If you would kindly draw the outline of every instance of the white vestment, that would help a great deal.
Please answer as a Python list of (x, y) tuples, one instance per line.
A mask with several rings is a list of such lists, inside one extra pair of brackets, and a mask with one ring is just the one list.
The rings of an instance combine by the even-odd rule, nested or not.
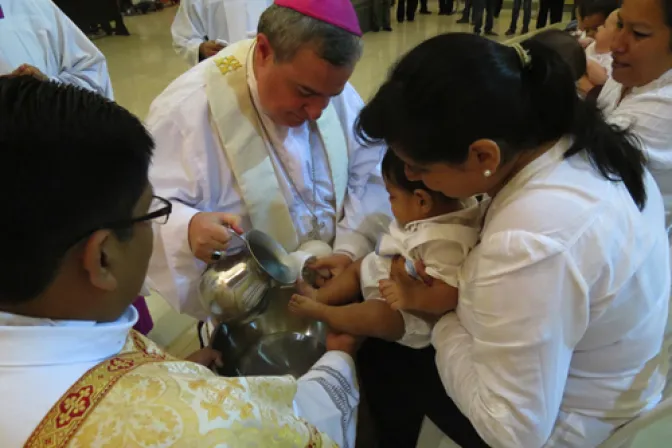
[(585, 52), (587, 58), (596, 62), (605, 69), (608, 77), (612, 77), (611, 76), (613, 70), (612, 66), (613, 58), (611, 52), (601, 53), (596, 53), (596, 44), (597, 43), (593, 42), (586, 48)]
[[(33, 431), (51, 408), (76, 381), (95, 365), (120, 353), (137, 318), (137, 312), (132, 306), (118, 321), (105, 324), (77, 321), (54, 321), (0, 313), (0, 392), (3, 404), (0, 408), (0, 446), (7, 448), (22, 447)], [(359, 395), (353, 361), (350, 356), (342, 352), (331, 351), (326, 353), (307, 374), (296, 381), (296, 393), (293, 400), (294, 416), (307, 420), (342, 447), (354, 447), (356, 416)], [(209, 371), (204, 375), (186, 368), (175, 374), (175, 379), (208, 382), (225, 387), (227, 379), (214, 377)], [(128, 427), (117, 428), (110, 433), (130, 434), (142, 430), (141, 421), (128, 422)], [(273, 377), (252, 377), (247, 381), (248, 387), (253, 387), (255, 382), (273, 384)], [(161, 429), (165, 434), (174, 431), (176, 435), (186, 429), (180, 425)], [(166, 416), (166, 409), (157, 408), (152, 412), (158, 412), (156, 423)], [(208, 430), (223, 422), (210, 418)], [(288, 377), (276, 377), (279, 383), (295, 382)], [(222, 413), (235, 412), (223, 403)], [(253, 440), (259, 446), (267, 446), (265, 440)], [(253, 424), (254, 416), (247, 416), (248, 424)], [(223, 437), (220, 443), (236, 443)], [(146, 441), (152, 447), (167, 446)], [(175, 444), (183, 447), (200, 446), (196, 441), (195, 445)], [(196, 406), (194, 415), (200, 411)]]
[(227, 44), (231, 44), (255, 36), (259, 19), (262, 12), (273, 3), (272, 0), (182, 0), (171, 28), (174, 49), (191, 67), (199, 62), (199, 46), (207, 40), (220, 41)]
[(623, 184), (604, 179), (582, 153), (567, 158), (563, 157), (571, 142), (566, 138), (518, 172), (492, 200), (484, 220), (480, 243), (470, 252), (460, 270), (459, 301), (456, 313), (448, 313), (435, 325), (432, 336), (438, 370), (448, 394), (487, 444), (494, 448), (551, 447), (585, 448), (598, 446), (618, 427), (654, 407), (661, 399), (667, 368), (666, 356), (660, 353), (668, 310), (670, 286), (670, 265), (662, 199), (653, 179), (646, 171), (644, 181), (648, 198), (644, 210), (638, 208)]
[[(355, 260), (372, 251), (378, 235), (389, 225), (391, 212), (380, 170), (381, 147), (367, 148), (360, 146), (353, 133), (353, 125), (364, 103), (349, 83), (342, 94), (333, 98), (324, 115), (332, 114), (340, 122), (343, 156), (348, 156), (343, 176), (334, 177), (337, 161), (325, 148), (326, 136), (315, 131), (314, 122), (291, 128), (275, 125), (259, 106), (256, 81), (251, 66), (253, 40), (248, 40), (228, 47), (215, 57), (193, 68), (173, 82), (152, 104), (146, 123), (156, 141), (156, 149), (150, 175), (156, 194), (172, 201), (174, 209), (168, 223), (156, 228), (154, 248), (149, 273), (152, 284), (179, 311), (203, 320), (207, 315), (196, 294), (196, 284), (206, 265), (193, 257), (188, 240), (188, 228), (191, 218), (200, 211), (218, 211), (241, 215), (245, 231), (250, 229), (255, 216), (269, 212), (258, 205), (266, 199), (257, 195), (253, 204), (242, 199), (266, 190), (282, 203), (265, 219), (258, 219), (255, 225), (280, 240), (275, 234), (281, 233), (287, 221), (296, 240), (296, 247), (284, 244), (289, 252), (296, 250), (300, 244), (313, 240), (313, 213), (319, 222), (317, 238), (333, 245), (334, 251), (347, 254)], [(215, 122), (207, 93), (209, 77), (220, 64), (227, 72), (229, 65), (237, 72), (226, 76), (248, 75), (239, 92), (225, 92), (230, 101), (218, 101), (217, 114), (221, 115), (221, 107), (230, 105), (229, 120)], [(245, 174), (254, 174), (257, 167), (267, 166), (271, 174), (245, 179), (254, 186), (243, 191), (230, 163), (232, 155), (238, 157), (238, 162), (252, 164)], [(264, 138), (257, 117), (250, 117), (250, 106), (239, 112), (238, 102), (253, 102), (271, 139)], [(238, 121), (246, 129), (252, 126), (259, 131), (251, 135), (235, 128), (224, 136), (219, 130), (231, 125), (230, 120)], [(253, 164), (248, 159), (259, 156), (259, 144), (270, 160), (265, 164)], [(343, 184), (343, 191), (334, 192), (334, 179)], [(226, 85), (220, 85), (218, 91), (224, 92)], [(230, 142), (230, 146), (222, 147), (222, 141)], [(336, 207), (340, 199), (343, 207)]]
[(647, 165), (661, 190), (665, 204), (667, 225), (669, 229), (672, 225), (672, 69), (654, 81), (642, 87), (636, 87), (621, 100), (623, 90), (623, 86), (611, 78), (605, 83), (598, 100), (598, 104), (609, 122), (624, 128), (629, 128), (637, 137), (647, 159)]
[(53, 81), (79, 86), (96, 92), (112, 100), (113, 94), (105, 57), (74, 23), (55, 5), (49, 0), (20, 0), (0, 3), (4, 18), (0, 18), (0, 76), (11, 73), (24, 63), (34, 66)]
[[(392, 256), (401, 254), (408, 262), (422, 261), (425, 266), (427, 274), (454, 287), (458, 288), (458, 271), (465, 258), (478, 239), (480, 212), (478, 205), (463, 210), (409, 223), (402, 228), (395, 220), (390, 226), (389, 233), (381, 235), (376, 251), (367, 255), (362, 262), (360, 270), (360, 278), (361, 290), (364, 300), (380, 300), (379, 281), (389, 278)], [(432, 326), (425, 321), (411, 314), (401, 311), (405, 326), (404, 336), (398, 342), (409, 347), (421, 348), (429, 346)]]

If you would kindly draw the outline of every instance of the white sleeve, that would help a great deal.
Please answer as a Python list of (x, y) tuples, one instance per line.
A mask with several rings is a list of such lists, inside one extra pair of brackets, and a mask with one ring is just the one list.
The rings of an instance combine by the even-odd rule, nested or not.
[(53, 8), (54, 20), (56, 27), (56, 34), (54, 38), (52, 51), (56, 51), (59, 74), (51, 78), (54, 81), (77, 86), (90, 90), (113, 100), (113, 92), (105, 57), (77, 26), (52, 2), (48, 2)]
[(354, 135), (354, 124), (363, 106), (361, 98), (351, 85), (347, 84), (343, 94), (336, 100), (335, 105), (345, 127), (344, 131), (347, 136), (349, 157), (349, 177), (342, 218), (337, 225), (333, 252), (346, 254), (355, 259), (361, 258), (374, 249), (378, 236), (387, 231), (391, 220), (391, 211), (388, 197), (382, 177), (380, 166), (384, 151), (383, 147), (363, 147)]
[[(458, 287), (458, 272), (469, 250), (469, 246), (463, 244), (467, 241), (460, 239), (431, 240), (416, 249), (418, 258), (423, 262), (427, 274), (432, 277), (442, 281), (447, 284), (454, 287)], [(469, 229), (465, 227), (465, 230), (473, 231), (474, 235), (478, 235), (476, 229)], [(447, 239), (451, 236), (447, 234)]]
[(201, 134), (197, 132), (183, 133), (178, 123), (168, 117), (151, 121), (151, 112), (148, 125), (156, 143), (156, 149), (150, 171), (150, 179), (153, 185), (155, 194), (171, 201), (173, 210), (167, 224), (155, 226), (154, 239), (154, 249), (150, 263), (148, 276), (153, 284), (165, 299), (179, 312), (203, 320), (208, 316), (197, 298), (196, 289), (197, 282), (206, 265), (192, 255), (188, 240), (188, 228), (191, 218), (201, 210), (207, 210), (204, 193), (206, 177), (198, 161), (205, 159), (203, 153), (206, 146)]
[(357, 415), (357, 410), (359, 402), (359, 393), (355, 368), (353, 359), (347, 353), (335, 351), (329, 351), (303, 376), (297, 381), (297, 391), (294, 401), (294, 408), (296, 416), (305, 419), (331, 438), (342, 448), (355, 448)]
[[(191, 0), (181, 0), (171, 28), (171, 32), (173, 39), (173, 47), (177, 54), (181, 56), (191, 67), (199, 63), (199, 46), (206, 40), (207, 32), (201, 16), (204, 11), (200, 11)], [(215, 40), (216, 36), (208, 36)]]
[[(587, 327), (587, 307), (586, 286), (570, 256), (545, 238), (521, 232), (502, 232), (491, 237), (474, 250), (474, 276), (460, 285), (460, 303), (457, 313), (449, 313), (435, 325), (432, 336), (438, 370), (448, 394), (487, 444), (495, 448), (542, 447), (550, 436), (560, 409), (574, 347)], [(463, 312), (468, 317), (460, 321)], [(547, 256), (538, 256), (546, 250)]]
[(672, 98), (654, 93), (646, 93), (630, 98), (626, 97), (617, 108), (607, 115), (608, 122), (622, 128), (628, 128), (637, 136), (648, 159), (648, 166), (653, 169), (664, 170), (672, 168), (672, 148), (669, 143), (672, 136), (669, 125), (672, 121)]

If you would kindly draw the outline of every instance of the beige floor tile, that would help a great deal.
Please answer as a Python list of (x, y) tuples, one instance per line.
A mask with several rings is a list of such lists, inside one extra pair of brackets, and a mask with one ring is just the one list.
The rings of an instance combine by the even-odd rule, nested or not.
[[(146, 116), (151, 102), (170, 82), (186, 70), (188, 66), (173, 52), (170, 26), (177, 8), (171, 7), (160, 12), (126, 18), (125, 21), (131, 33), (129, 37), (103, 37), (95, 42), (107, 58), (117, 102), (142, 118)], [(440, 16), (434, 14), (429, 16), (418, 16), (414, 22), (401, 24), (393, 23), (394, 32), (367, 33), (364, 37), (364, 55), (351, 80), (355, 87), (365, 99), (370, 97), (384, 78), (391, 65), (403, 54), (424, 40), (440, 33), (455, 32), (470, 32), (471, 26), (455, 24), (460, 15)], [(496, 21), (495, 31), (503, 34), (509, 26), (510, 16), (509, 11), (503, 11), (501, 18)]]

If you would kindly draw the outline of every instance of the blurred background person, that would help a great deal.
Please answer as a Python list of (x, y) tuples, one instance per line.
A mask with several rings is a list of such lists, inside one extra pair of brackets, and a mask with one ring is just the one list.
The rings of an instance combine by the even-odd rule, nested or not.
[(254, 36), (261, 13), (272, 4), (272, 0), (181, 0), (178, 11), (173, 22), (171, 29), (173, 40), (173, 49), (191, 66), (216, 54), (229, 44)]
[(40, 79), (47, 79), (61, 83), (70, 84), (91, 90), (113, 100), (113, 92), (105, 57), (77, 26), (50, 0), (22, 0), (2, 3), (3, 18), (0, 28), (0, 75), (31, 75)]

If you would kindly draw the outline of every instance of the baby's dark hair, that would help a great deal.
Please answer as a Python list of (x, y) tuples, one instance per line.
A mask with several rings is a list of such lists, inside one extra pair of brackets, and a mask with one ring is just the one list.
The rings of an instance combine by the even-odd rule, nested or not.
[(621, 0), (582, 0), (577, 5), (578, 12), (581, 17), (586, 17), (597, 14), (601, 14), (606, 19), (611, 13), (619, 8)]
[(566, 32), (558, 29), (551, 29), (537, 34), (528, 39), (530, 41), (535, 41), (540, 43), (553, 50), (560, 55), (562, 59), (571, 69), (575, 81), (578, 81), (587, 71), (587, 63), (585, 51), (577, 39)]
[(435, 200), (448, 201), (455, 200), (438, 192), (428, 189), (422, 181), (412, 181), (408, 179), (405, 173), (405, 163), (390, 149), (388, 149), (382, 161), (381, 171), (383, 176), (386, 181), (407, 192), (412, 193), (416, 190), (422, 190), (428, 192)]

